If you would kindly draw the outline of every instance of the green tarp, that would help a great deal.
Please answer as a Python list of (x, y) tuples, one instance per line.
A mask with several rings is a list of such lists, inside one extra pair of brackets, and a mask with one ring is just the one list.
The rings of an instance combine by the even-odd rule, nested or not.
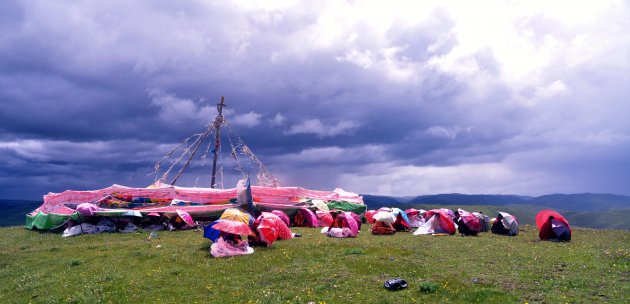
[(42, 230), (47, 230), (55, 228), (60, 226), (69, 218), (78, 221), (79, 219), (79, 214), (75, 212), (75, 213), (70, 215), (54, 214), (47, 214), (40, 212), (33, 216), (27, 214), (26, 219), (25, 228), (30, 229), (36, 228)]
[(360, 215), (364, 214), (367, 209), (367, 205), (363, 205), (355, 204), (343, 201), (331, 201), (327, 203), (327, 205), (330, 210), (335, 209), (352, 212), (358, 215)]

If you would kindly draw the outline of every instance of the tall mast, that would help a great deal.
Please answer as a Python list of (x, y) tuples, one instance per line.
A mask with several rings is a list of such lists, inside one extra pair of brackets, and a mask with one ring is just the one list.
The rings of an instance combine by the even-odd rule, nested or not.
[(224, 102), (224, 96), (221, 97), (221, 102), (217, 105), (218, 115), (214, 122), (215, 132), (215, 139), (214, 152), (212, 172), (211, 188), (215, 188), (216, 172), (216, 165), (219, 151), (221, 143), (220, 134), (220, 127), (223, 123), (224, 119), (222, 114), (222, 110), (225, 105)]

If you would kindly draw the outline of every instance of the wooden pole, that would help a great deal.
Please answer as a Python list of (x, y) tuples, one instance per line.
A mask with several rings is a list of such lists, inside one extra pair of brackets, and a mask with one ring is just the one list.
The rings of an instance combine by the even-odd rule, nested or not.
[(216, 172), (216, 165), (219, 151), (221, 142), (220, 135), (220, 127), (223, 122), (222, 108), (225, 106), (224, 101), (224, 96), (221, 97), (221, 102), (217, 105), (217, 109), (219, 114), (215, 122), (215, 139), (214, 152), (212, 172), (211, 188), (215, 188)]

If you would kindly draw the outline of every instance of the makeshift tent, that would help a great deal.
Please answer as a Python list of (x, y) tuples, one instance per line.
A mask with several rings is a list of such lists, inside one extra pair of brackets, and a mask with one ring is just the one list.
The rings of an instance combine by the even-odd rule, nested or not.
[(276, 215), (288, 226), (290, 226), (290, 220), (287, 214), (284, 212), (280, 210), (274, 210), (270, 213), (272, 213)]
[(382, 221), (375, 221), (373, 226), (371, 228), (371, 233), (375, 235), (386, 235), (393, 234), (397, 231), (396, 230), (392, 225), (391, 223), (387, 223)]
[(519, 225), (515, 217), (508, 213), (503, 212), (499, 212), (494, 223), (491, 228), (492, 233), (496, 234), (514, 236), (519, 233)]
[(373, 219), (373, 215), (377, 213), (379, 211), (375, 210), (367, 210), (364, 215), (366, 219), (367, 223), (372, 224), (374, 224), (375, 220)]
[(360, 229), (361, 224), (359, 219), (357, 215), (351, 212), (338, 212), (340, 213), (335, 213), (335, 217), (333, 219), (333, 223), (328, 227), (326, 227), (321, 231), (331, 237), (337, 237), (341, 238), (348, 237), (356, 237)]
[(392, 225), (396, 220), (396, 218), (392, 212), (382, 210), (377, 212), (373, 215), (373, 219), (374, 223), (371, 229), (371, 233), (377, 235), (381, 235), (392, 234), (396, 232), (396, 229)]
[(185, 222), (187, 226), (191, 227), (195, 227), (197, 225), (192, 218), (189, 213), (186, 212), (178, 209), (176, 211), (178, 216)]
[(243, 235), (247, 236), (250, 235), (254, 235), (254, 234), (248, 224), (246, 224), (240, 221), (228, 220), (219, 220), (221, 221), (211, 227), (222, 232), (238, 235)]
[(391, 225), (397, 230), (395, 231), (408, 231), (410, 228), (409, 219), (406, 213), (402, 210), (398, 208), (392, 208), (392, 213), (396, 218), (395, 222)]
[(451, 217), (444, 209), (433, 209), (426, 212), (425, 217), (429, 219), (420, 227), (412, 234), (416, 235), (431, 234), (435, 235), (440, 234), (446, 234), (450, 235), (455, 234), (456, 230), (456, 226)]
[(571, 240), (572, 230), (567, 220), (563, 216), (556, 212), (551, 210), (541, 210), (536, 216), (536, 224), (539, 230), (539, 238), (542, 240), (548, 240), (569, 241)]
[(481, 212), (473, 212), (473, 215), (477, 217), (481, 226), (480, 232), (488, 232), (490, 229), (491, 225), (489, 216), (486, 215)]
[(455, 214), (451, 209), (443, 208), (440, 208), (436, 210), (439, 210), (443, 213), (449, 216), (450, 218), (451, 216), (451, 219), (455, 218)]
[(462, 209), (458, 209), (456, 216), (456, 223), (458, 226), (458, 230), (460, 234), (465, 235), (477, 235), (481, 230), (481, 225), (477, 217), (471, 213)]
[[(35, 228), (45, 230), (59, 226), (69, 219), (80, 220), (76, 211), (77, 206), (83, 203), (90, 203), (96, 205), (99, 209), (92, 215), (111, 216), (124, 216), (125, 212), (133, 211), (140, 215), (146, 215), (150, 213), (157, 213), (161, 215), (175, 215), (180, 210), (189, 213), (193, 219), (202, 218), (218, 218), (223, 210), (230, 208), (241, 206), (238, 201), (237, 189), (193, 188), (168, 185), (159, 182), (147, 188), (133, 188), (117, 185), (98, 190), (88, 191), (65, 191), (61, 193), (50, 193), (44, 196), (44, 203), (26, 217), (25, 227), (29, 229)], [(337, 188), (331, 192), (310, 190), (296, 187), (273, 187), (251, 186), (250, 190), (254, 208), (259, 210), (266, 209), (270, 210), (284, 208), (303, 208), (302, 200), (319, 200), (329, 202), (334, 202), (339, 209), (347, 209), (359, 212), (366, 209), (361, 196)], [(241, 191), (242, 197), (247, 198), (248, 191)], [(247, 202), (242, 205), (247, 207)]]
[(427, 211), (423, 210), (420, 210), (412, 208), (405, 210), (406, 215), (407, 214), (409, 221), (409, 226), (412, 228), (417, 228), (421, 226), (425, 221), (423, 214)]
[[(271, 246), (274, 241), (278, 239), (279, 235), (278, 230), (276, 229), (274, 221), (270, 218), (262, 215), (255, 221), (254, 225), (256, 233), (256, 237), (254, 237), (252, 241), (256, 241), (258, 238), (262, 242), (264, 242), (267, 246)], [(284, 224), (279, 218), (278, 220)]]
[(318, 220), (318, 226), (321, 227), (327, 227), (331, 225), (333, 221), (333, 218), (330, 212), (324, 211), (316, 211), (316, 213)]
[(318, 218), (314, 212), (309, 209), (303, 208), (301, 209), (297, 209), (296, 215), (293, 218), (293, 226), (302, 227), (319, 227), (318, 220)]

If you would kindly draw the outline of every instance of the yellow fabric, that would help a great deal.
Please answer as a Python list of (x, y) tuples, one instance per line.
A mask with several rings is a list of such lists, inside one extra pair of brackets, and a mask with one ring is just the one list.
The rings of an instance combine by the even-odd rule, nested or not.
[(249, 225), (249, 216), (244, 212), (240, 210), (233, 208), (229, 208), (225, 210), (220, 219), (227, 220), (239, 221)]
[(329, 212), (330, 211), (327, 205), (326, 204), (323, 200), (319, 200), (315, 199), (311, 201), (313, 205), (319, 209), (321, 211)]

